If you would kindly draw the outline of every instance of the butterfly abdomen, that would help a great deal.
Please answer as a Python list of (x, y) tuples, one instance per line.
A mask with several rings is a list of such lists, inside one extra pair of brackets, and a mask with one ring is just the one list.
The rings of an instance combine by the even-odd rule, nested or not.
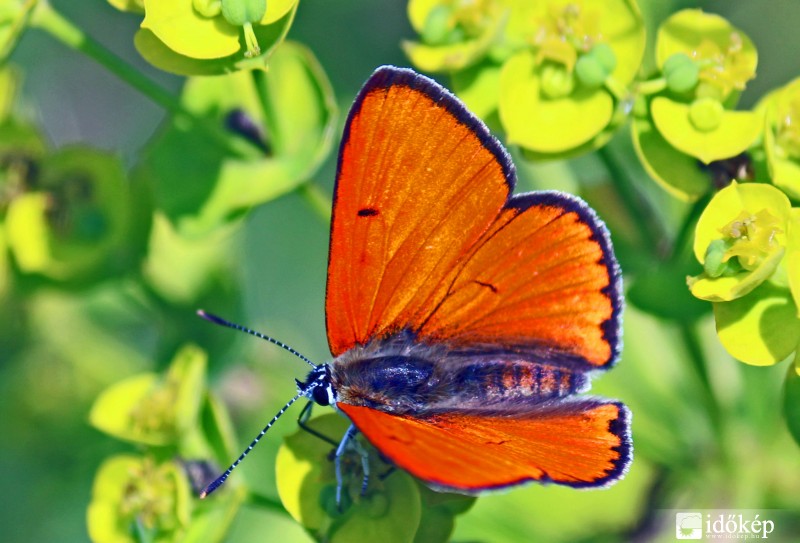
[(351, 357), (346, 362), (333, 364), (332, 384), (336, 390), (338, 401), (352, 405), (363, 406), (399, 414), (410, 413), (423, 414), (445, 409), (462, 408), (467, 409), (502, 408), (504, 404), (515, 403), (535, 404), (585, 391), (588, 387), (588, 379), (581, 373), (572, 372), (567, 369), (533, 362), (500, 360), (490, 357), (475, 356), (467, 360), (457, 357), (424, 356), (420, 349), (414, 355), (376, 354), (368, 357)]
[(521, 400), (533, 403), (558, 398), (585, 391), (588, 386), (588, 381), (583, 375), (553, 366), (521, 361), (480, 361), (462, 366), (452, 377), (452, 393), (463, 401), (476, 401), (485, 404), (501, 403), (505, 401)]

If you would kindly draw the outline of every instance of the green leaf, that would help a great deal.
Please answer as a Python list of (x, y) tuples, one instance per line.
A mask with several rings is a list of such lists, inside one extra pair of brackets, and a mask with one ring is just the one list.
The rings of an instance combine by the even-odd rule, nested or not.
[(144, 14), (144, 0), (108, 0), (108, 3), (119, 10), (124, 11), (135, 13)]
[(230, 461), (235, 453), (237, 442), (233, 424), (229, 414), (224, 404), (212, 394), (207, 392), (200, 413), (200, 421), (202, 432), (216, 460), (223, 464)]
[(18, 93), (21, 81), (21, 73), (11, 65), (7, 63), (4, 65), (0, 66), (0, 123), (5, 123), (7, 122)]
[(228, 114), (235, 110), (242, 112), (259, 128), (264, 128), (271, 155), (262, 152), (249, 159), (233, 156), (190, 126), (176, 120), (151, 147), (138, 175), (151, 180), (156, 188), (157, 201), (179, 233), (188, 236), (202, 235), (236, 218), (251, 207), (271, 200), (295, 188), (314, 174), (331, 150), (336, 108), (330, 84), (315, 59), (307, 49), (294, 43), (285, 43), (272, 58), (270, 71), (257, 80), (249, 73), (236, 73), (224, 78), (193, 78), (185, 86), (182, 101), (187, 109), (215, 124), (223, 125)]
[(428, 21), (431, 12), (442, 6), (449, 7), (440, 0), (409, 0), (407, 10), (410, 23), (416, 32), (422, 34)]
[[(800, 372), (799, 367), (796, 363), (790, 365), (788, 369), (784, 386), (783, 403), (783, 413), (785, 417), (787, 428), (797, 444), (800, 445)], [(800, 357), (800, 348), (796, 351)]]
[[(5, 318), (10, 318), (13, 313), (12, 304), (8, 303), (12, 285), (10, 261), (4, 223), (0, 221), (0, 314)], [(0, 345), (4, 345), (5, 336), (0, 332)]]
[(795, 159), (784, 158), (776, 155), (773, 151), (772, 153), (770, 144), (773, 139), (769, 130), (765, 135), (765, 146), (767, 149), (767, 162), (770, 173), (770, 179), (773, 184), (781, 189), (795, 200), (800, 200), (800, 163)]
[(422, 483), (418, 481), (418, 488), (422, 502), (422, 516), (419, 528), (414, 538), (414, 543), (444, 543), (449, 541), (455, 525), (455, 516), (464, 513), (473, 506), (477, 498), (453, 493), (433, 491)]
[(495, 64), (483, 63), (454, 73), (452, 77), (452, 89), (464, 103), (468, 110), (472, 112), (484, 121), (497, 110), (499, 96), (501, 67)]
[(97, 150), (78, 146), (63, 148), (38, 162), (40, 171), (36, 183), (37, 191), (23, 194), (12, 201), (8, 211), (7, 223), (9, 244), (23, 272), (40, 275), (48, 279), (66, 284), (82, 285), (128, 271), (142, 259), (150, 222), (149, 190), (145, 183), (128, 183), (119, 157)]
[(232, 257), (230, 240), (233, 233), (231, 227), (218, 229), (203, 236), (192, 237), (180, 234), (162, 212), (155, 212), (149, 245), (149, 251), (143, 267), (143, 273), (149, 285), (165, 299), (175, 304), (188, 305), (196, 301), (213, 286), (217, 277), (224, 274)]
[(603, 89), (590, 90), (583, 88), (564, 98), (548, 99), (542, 96), (540, 80), (535, 70), (535, 58), (531, 52), (523, 51), (510, 58), (504, 65), (500, 78), (499, 114), (508, 136), (508, 141), (539, 153), (560, 153), (579, 146), (599, 135), (610, 121), (613, 110), (613, 98)]
[(360, 543), (364, 541), (380, 541), (388, 543), (410, 543), (414, 540), (420, 523), (421, 513), (420, 500), (416, 486), (412, 478), (404, 472), (396, 471), (386, 478), (379, 493), (372, 493), (354, 503), (349, 514), (338, 522), (330, 539), (331, 543)]
[(687, 289), (681, 288), (687, 275), (695, 270), (687, 263), (670, 264), (659, 265), (639, 273), (628, 290), (626, 299), (639, 308), (653, 315), (672, 320), (683, 322), (696, 320), (709, 312), (710, 308), (708, 304), (694, 297)]
[(237, 513), (247, 497), (247, 490), (243, 487), (239, 487), (232, 492), (229, 488), (223, 498), (213, 500), (209, 499), (196, 501), (189, 526), (179, 543), (214, 543), (228, 540), (233, 522)]
[(787, 237), (787, 252), (785, 260), (789, 286), (796, 306), (798, 307), (798, 317), (800, 317), (800, 208), (792, 208), (791, 211)]
[[(299, 430), (286, 438), (278, 453), (276, 461), (277, 490), (283, 505), (296, 521), (312, 532), (324, 531), (330, 526), (331, 520), (321, 502), (320, 498), (325, 488), (336, 484), (332, 463), (327, 457), (333, 448), (330, 444), (307, 432)], [(329, 414), (310, 420), (308, 425), (315, 430), (336, 440), (340, 439), (349, 426), (347, 420), (337, 415)]]
[(761, 366), (774, 364), (787, 358), (796, 348), (800, 340), (800, 321), (797, 317), (797, 309), (788, 289), (766, 282), (746, 296), (727, 302), (714, 304), (714, 311), (719, 339), (728, 352), (736, 358), (748, 364)]
[(166, 384), (175, 390), (173, 409), (174, 409), (174, 425), (179, 435), (183, 434), (196, 428), (201, 403), (205, 399), (207, 356), (203, 350), (194, 345), (186, 345), (179, 350), (172, 361), (166, 375)]
[[(379, 477), (389, 468), (377, 456), (372, 448), (368, 447), (371, 473), (367, 495), (360, 496), (362, 475), (360, 455), (350, 451), (342, 461), (345, 479), (343, 489), (343, 511), (338, 512), (335, 501), (336, 482), (333, 462), (330, 456), (332, 445), (301, 429), (286, 438), (278, 453), (276, 464), (278, 492), (285, 507), (293, 517), (316, 536), (334, 542), (379, 541), (411, 543), (419, 525), (421, 513), (419, 493), (412, 478), (402, 471), (395, 471), (385, 478)], [(347, 420), (337, 415), (331, 414), (310, 420), (309, 424), (313, 429), (336, 440), (342, 436), (349, 425)]]
[(707, 124), (700, 127), (693, 122), (693, 110), (691, 106), (673, 101), (665, 97), (655, 97), (651, 103), (652, 118), (657, 129), (669, 144), (684, 153), (697, 158), (706, 163), (735, 156), (746, 150), (751, 143), (758, 137), (761, 129), (761, 119), (755, 113), (742, 111), (720, 111), (716, 125)]
[(648, 174), (672, 195), (685, 201), (694, 201), (711, 189), (710, 178), (699, 167), (698, 161), (693, 157), (679, 151), (669, 144), (653, 125), (649, 118), (634, 117), (631, 132), (635, 150)]
[(267, 25), (279, 20), (294, 10), (298, 4), (298, 0), (267, 0), (267, 7), (266, 12), (260, 23), (263, 25)]

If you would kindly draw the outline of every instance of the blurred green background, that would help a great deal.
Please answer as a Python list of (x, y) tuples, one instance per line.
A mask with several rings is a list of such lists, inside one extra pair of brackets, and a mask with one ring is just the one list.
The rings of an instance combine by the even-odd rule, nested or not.
[[(88, 410), (100, 390), (126, 376), (152, 369), (163, 369), (181, 343), (195, 341), (209, 351), (212, 385), (232, 411), (242, 447), (294, 392), (293, 378), (305, 376), (306, 367), (290, 355), (257, 340), (210, 325), (194, 316), (194, 307), (179, 304), (154, 311), (152, 302), (123, 280), (77, 292), (40, 288), (25, 290), (4, 315), (0, 363), (0, 474), (0, 540), (11, 542), (86, 541), (85, 518), (94, 472), (106, 456), (132, 448), (96, 431), (87, 424)], [(680, 328), (628, 307), (625, 317), (625, 351), (619, 367), (596, 382), (594, 391), (626, 401), (634, 413), (635, 462), (627, 478), (609, 490), (580, 492), (561, 488), (532, 486), (480, 498), (474, 508), (458, 520), (454, 541), (519, 541), (672, 539), (669, 525), (656, 537), (648, 513), (655, 503), (666, 509), (732, 508), (800, 510), (800, 475), (797, 450), (779, 417), (780, 387), (786, 367), (753, 368), (734, 361), (717, 343), (710, 316), (701, 321), (703, 343), (722, 416), (730, 421), (730, 435), (719, 451), (695, 387), (700, 386), (686, 365)], [(291, 193), (249, 212), (241, 227), (224, 240), (231, 248), (228, 269), (205, 308), (281, 339), (319, 363), (329, 359), (324, 328), (324, 298), (328, 226), (302, 195)], [(55, 147), (81, 142), (119, 154), (130, 167), (164, 119), (163, 111), (87, 58), (69, 50), (42, 33), (31, 31), (24, 36), (11, 60), (24, 70), (21, 109), (40, 124)], [(403, 2), (364, 0), (302, 0), (288, 38), (304, 43), (315, 53), (332, 83), (340, 111), (337, 145), (343, 118), (357, 90), (375, 68), (383, 64), (409, 65), (398, 44), (413, 37)], [(692, 4), (723, 15), (752, 38), (759, 51), (758, 76), (744, 94), (741, 107), (750, 107), (763, 93), (800, 75), (800, 5), (792, 1), (651, 2), (641, 2), (645, 15), (659, 21), (673, 10)], [(140, 59), (131, 42), (139, 19), (119, 12), (100, 0), (51, 0), (52, 4), (95, 38), (168, 89), (178, 92), (183, 79), (157, 71)], [(589, 185), (597, 200), (608, 184), (590, 156), (570, 163), (552, 163), (525, 168), (519, 188), (572, 188), (575, 178)], [(302, 529), (286, 516), (247, 505), (240, 512), (227, 541), (311, 541)], [(244, 478), (264, 495), (275, 496), (275, 457), (283, 436), (295, 430), (294, 416), (289, 412), (241, 468)], [(628, 166), (666, 217), (675, 206), (631, 159)], [(335, 157), (333, 152), (314, 180), (329, 195), (333, 184)], [(630, 153), (628, 141), (616, 143), (622, 154)]]

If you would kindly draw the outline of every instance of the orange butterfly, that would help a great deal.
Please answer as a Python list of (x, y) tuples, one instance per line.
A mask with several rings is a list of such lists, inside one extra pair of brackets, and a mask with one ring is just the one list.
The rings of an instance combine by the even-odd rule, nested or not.
[[(337, 451), (337, 462), (357, 430), (389, 460), (436, 489), (468, 493), (537, 481), (580, 487), (603, 487), (624, 476), (632, 457), (629, 410), (621, 402), (576, 395), (589, 389), (589, 373), (613, 366), (621, 349), (621, 276), (605, 225), (581, 199), (559, 192), (543, 191), (511, 196), (516, 178), (510, 156), (482, 123), (442, 86), (408, 69), (382, 67), (366, 82), (349, 113), (340, 150), (331, 229), (326, 302), (327, 331), (333, 362), (314, 366), (304, 382), (298, 381), (298, 394), (274, 418), (233, 465), (203, 491), (203, 497), (219, 486), (288, 406), (301, 397), (337, 408), (353, 422)], [(203, 312), (205, 318), (276, 341)]]

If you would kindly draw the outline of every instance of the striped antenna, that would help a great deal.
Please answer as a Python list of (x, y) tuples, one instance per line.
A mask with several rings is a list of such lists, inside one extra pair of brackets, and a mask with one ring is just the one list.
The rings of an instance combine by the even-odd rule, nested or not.
[(198, 310), (197, 315), (213, 323), (235, 329), (249, 334), (272, 343), (282, 348), (296, 356), (311, 366), (316, 367), (314, 363), (291, 347), (269, 336), (237, 324), (233, 323), (213, 314), (205, 312), (204, 310)]
[(222, 485), (231, 473), (244, 459), (253, 449), (270, 428), (291, 405), (301, 397), (305, 395), (303, 390), (289, 400), (261, 431), (258, 435), (243, 452), (236, 461), (232, 463), (228, 469), (221, 475), (203, 489), (199, 496), (202, 500)]

